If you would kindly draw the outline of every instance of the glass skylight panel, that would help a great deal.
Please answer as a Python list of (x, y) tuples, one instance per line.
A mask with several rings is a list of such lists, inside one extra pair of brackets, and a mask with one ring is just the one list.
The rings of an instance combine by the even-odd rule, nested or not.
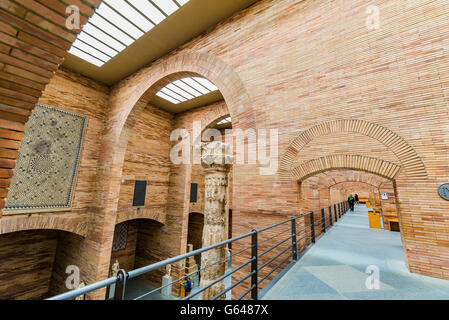
[(162, 10), (168, 15), (170, 15), (178, 9), (178, 6), (171, 0), (151, 0), (154, 4)]
[(128, 46), (134, 42), (134, 39), (116, 27), (111, 23), (107, 21), (102, 17), (98, 15), (94, 14), (90, 20), (89, 19), (89, 23), (91, 23), (98, 28), (103, 31), (108, 33), (109, 35), (118, 40), (125, 45)]
[(67, 51), (77, 56), (90, 63), (95, 65), (99, 67), (100, 66), (104, 64), (104, 62), (91, 56), (88, 54), (87, 54), (73, 46)]
[(106, 54), (110, 56), (111, 57), (113, 57), (119, 52), (104, 44), (88, 34), (84, 32), (79, 35), (77, 39), (78, 39), (84, 42)]
[(220, 120), (222, 121), (217, 122), (217, 125), (223, 125), (221, 124), (231, 123), (231, 117), (227, 117), (227, 118)]
[(99, 59), (103, 61), (107, 61), (111, 58), (109, 56), (94, 48), (77, 39), (77, 40), (74, 41), (73, 46)]
[(188, 0), (177, 0), (177, 1), (181, 6), (187, 3), (188, 2), (190, 1)]
[(156, 95), (166, 100), (175, 104), (181, 103), (180, 102), (180, 101), (173, 98), (160, 91), (156, 94)]
[[(73, 50), (69, 50), (69, 52), (97, 66), (101, 66), (133, 43), (175, 11), (181, 6), (188, 2), (188, 0), (154, 0), (104, 0), (86, 24), (78, 37), (79, 41), (73, 44)], [(179, 87), (187, 92), (186, 96), (190, 98), (189, 94), (194, 96), (198, 95), (181, 87)]]
[(171, 90), (166, 87), (160, 90), (160, 91), (178, 100), (182, 102), (187, 101), (187, 99), (182, 96)]
[(185, 91), (178, 87), (173, 84), (168, 84), (170, 85), (165, 86), (169, 89), (175, 92), (189, 100), (194, 98), (194, 96)]
[[(143, 32), (133, 25), (105, 3), (102, 3), (96, 12), (109, 21), (132, 37), (132, 38), (137, 39), (143, 35)], [(121, 11), (121, 7), (118, 8), (118, 10)]]
[(191, 78), (186, 78), (181, 80), (194, 88), (203, 94), (206, 94), (210, 92), (208, 89), (201, 85), (197, 82)]
[(148, 1), (140, 1), (138, 5), (138, 9), (155, 24), (158, 24), (165, 19), (165, 15), (158, 9), (152, 4)]
[(212, 83), (208, 80), (204, 78), (197, 77), (193, 77), (194, 80), (198, 82), (202, 85), (204, 86), (211, 91), (214, 91), (219, 89)]
[[(218, 90), (216, 86), (205, 78), (195, 77), (196, 81), (195, 79), (190, 77), (174, 81), (163, 88), (158, 92), (169, 96), (180, 101), (174, 102), (171, 100), (165, 99), (176, 104), (182, 102), (193, 99), (195, 98)], [(161, 95), (157, 95), (163, 98), (166, 98)], [(214, 90), (209, 90), (206, 86), (212, 89)]]
[(93, 25), (93, 24), (88, 23), (84, 26), (83, 30), (80, 35), (86, 33), (91, 36), (94, 37), (100, 41), (106, 43), (106, 44), (119, 52), (123, 51), (126, 47), (118, 41), (113, 38)]
[(179, 87), (185, 91), (186, 91), (195, 97), (201, 96), (202, 94), (198, 91), (193, 88), (187, 84), (180, 80), (178, 80), (172, 83)]
[(119, 13), (122, 15), (141, 29), (146, 32), (152, 29), (154, 25), (148, 19), (143, 16), (131, 6), (123, 0), (108, 0), (105, 2), (114, 8), (119, 9)]

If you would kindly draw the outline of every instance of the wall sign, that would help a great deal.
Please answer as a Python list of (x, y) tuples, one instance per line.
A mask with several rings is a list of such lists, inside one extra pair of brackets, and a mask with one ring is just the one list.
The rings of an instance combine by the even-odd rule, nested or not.
[(440, 196), (444, 199), (449, 201), (449, 183), (447, 183), (442, 185), (438, 188), (438, 192)]
[(384, 200), (388, 200), (388, 193), (384, 192), (382, 192), (381, 195), (381, 199)]

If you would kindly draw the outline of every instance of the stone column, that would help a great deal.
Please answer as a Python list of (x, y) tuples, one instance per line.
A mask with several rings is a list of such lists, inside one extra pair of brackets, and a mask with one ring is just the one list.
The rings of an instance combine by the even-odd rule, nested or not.
[[(230, 152), (229, 145), (218, 141), (202, 144), (202, 155), (201, 159), (205, 174), (205, 193), (204, 216), (204, 223), (202, 243), (204, 247), (223, 241), (227, 239), (227, 235), (225, 221), (226, 218), (225, 213), (227, 189), (228, 185), (228, 175), (232, 162), (233, 158)], [(201, 278), (200, 287), (204, 287), (225, 273), (226, 265), (226, 261), (221, 262), (201, 271)], [(226, 247), (221, 247), (202, 253), (201, 259), (201, 268), (226, 259)], [(221, 281), (200, 294), (200, 300), (209, 300), (225, 289), (224, 281)], [(225, 294), (219, 298), (225, 300)]]

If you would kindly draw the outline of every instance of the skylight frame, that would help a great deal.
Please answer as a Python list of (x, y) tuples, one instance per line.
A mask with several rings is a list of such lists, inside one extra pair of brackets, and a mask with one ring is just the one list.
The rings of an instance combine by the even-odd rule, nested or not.
[[(188, 77), (173, 81), (164, 87), (156, 93), (157, 96), (170, 102), (176, 104), (183, 103), (219, 90), (214, 84), (205, 78), (195, 77)], [(208, 89), (203, 85), (200, 82), (207, 84), (210, 88), (215, 90)], [(194, 95), (187, 90), (197, 93)], [(193, 86), (201, 89), (201, 92)], [(165, 96), (169, 96), (170, 99), (166, 99)], [(181, 87), (181, 83), (185, 87), (183, 88)], [(194, 79), (197, 78), (197, 80)]]
[(131, 0), (105, 0), (100, 5), (86, 24), (79, 36), (78, 42), (74, 42), (68, 52), (98, 67), (100, 67), (109, 61), (163, 21), (169, 16), (174, 13), (191, 0), (173, 1), (175, 0), (139, 0), (138, 3)]
[(230, 116), (227, 117), (217, 122), (217, 125), (222, 125), (230, 123), (232, 123), (232, 120)]

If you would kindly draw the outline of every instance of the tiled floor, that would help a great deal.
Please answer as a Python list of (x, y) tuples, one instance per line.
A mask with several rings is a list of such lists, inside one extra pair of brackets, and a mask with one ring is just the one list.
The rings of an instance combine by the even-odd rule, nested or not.
[[(349, 299), (449, 299), (449, 281), (419, 275), (410, 273), (404, 264), (400, 233), (368, 228), (368, 209), (363, 205), (357, 205), (354, 212), (349, 212), (331, 229), (266, 293), (263, 298), (276, 300)], [(372, 271), (366, 269), (379, 270), (379, 285), (377, 289), (372, 287), (373, 281)]]

